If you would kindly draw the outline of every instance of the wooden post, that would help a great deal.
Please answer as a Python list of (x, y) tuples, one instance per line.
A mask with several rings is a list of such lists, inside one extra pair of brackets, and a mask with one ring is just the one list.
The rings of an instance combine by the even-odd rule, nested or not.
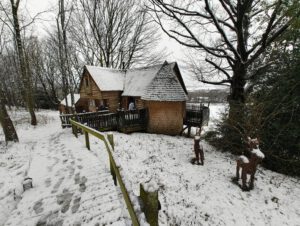
[(72, 132), (74, 136), (75, 135), (75, 131), (74, 126), (75, 125), (71, 124), (72, 128)]
[(113, 167), (112, 161), (110, 158), (109, 162), (110, 160), (110, 168), (111, 174), (113, 178), (115, 186), (117, 186), (117, 180), (115, 171)]
[(190, 137), (191, 133), (191, 126), (189, 124), (188, 129), (188, 137)]
[(111, 132), (107, 134), (107, 138), (113, 150), (114, 150), (114, 141), (113, 132), (112, 134)]
[(158, 198), (158, 191), (151, 192), (145, 191), (145, 190), (142, 184), (140, 184), (140, 197), (144, 205), (144, 207), (143, 211), (147, 220), (147, 221), (150, 225), (151, 226), (158, 226), (158, 212), (160, 208), (160, 206)]
[(74, 134), (77, 139), (78, 137), (78, 130), (77, 126), (74, 126)]
[(87, 131), (84, 131), (85, 135), (86, 146), (89, 151), (90, 149), (90, 144), (89, 139), (89, 135)]

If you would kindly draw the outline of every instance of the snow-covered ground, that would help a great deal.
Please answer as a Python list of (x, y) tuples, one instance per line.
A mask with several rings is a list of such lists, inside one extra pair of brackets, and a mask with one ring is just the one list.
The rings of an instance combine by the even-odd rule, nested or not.
[[(193, 155), (193, 140), (189, 138), (151, 134), (135, 133), (128, 135), (114, 132), (115, 146), (114, 156), (121, 166), (126, 181), (131, 185), (135, 194), (139, 196), (139, 184), (151, 179), (159, 185), (159, 197), (162, 208), (159, 214), (159, 225), (300, 225), (300, 183), (299, 178), (290, 177), (270, 171), (260, 167), (257, 172), (254, 191), (244, 192), (235, 184), (231, 182), (235, 174), (235, 157), (229, 154), (219, 152), (204, 142), (205, 162), (204, 166), (193, 165), (189, 162)], [(57, 112), (43, 111), (38, 113), (38, 118), (41, 123), (35, 128), (29, 125), (28, 115), (23, 112), (13, 112), (13, 117), (16, 122), (20, 140), (19, 144), (4, 145), (2, 131), (0, 131), (1, 152), (0, 157), (0, 225), (128, 225), (129, 221), (119, 189), (113, 185), (113, 180), (109, 173), (108, 158), (103, 143), (91, 137), (91, 151), (87, 151), (84, 144), (84, 135), (77, 139), (72, 135), (70, 129), (61, 129)], [(26, 176), (33, 177), (33, 189), (28, 190), (23, 193), (21, 183)], [(218, 112), (225, 108), (221, 105), (212, 105), (211, 110), (211, 118), (219, 117)], [(212, 130), (214, 122), (209, 125)]]
[[(70, 129), (61, 129), (57, 111), (43, 111), (36, 114), (40, 123), (36, 128), (29, 126), (28, 114), (24, 112), (13, 112), (12, 116), (17, 125), (20, 143), (16, 144), (11, 144), (6, 148), (4, 144), (2, 130), (0, 136), (1, 141), (0, 166), (0, 225), (22, 226), (47, 225), (129, 225), (119, 189), (114, 186), (112, 178), (109, 172), (105, 150), (97, 150), (103, 153), (98, 156), (88, 151), (83, 143), (72, 135)], [(22, 182), (25, 177), (33, 177), (33, 188), (23, 193)]]
[(137, 195), (139, 191), (139, 183), (153, 179), (159, 186), (159, 194), (162, 207), (159, 215), (160, 225), (279, 225), (300, 225), (300, 180), (260, 168), (256, 174), (255, 188), (250, 192), (244, 192), (235, 184), (231, 182), (235, 174), (235, 157), (230, 155), (215, 151), (213, 147), (203, 142), (205, 153), (205, 166), (193, 165), (189, 162), (193, 155), (193, 140), (181, 137), (175, 137), (160, 135), (136, 133), (129, 135), (115, 133), (115, 154), (132, 185)]

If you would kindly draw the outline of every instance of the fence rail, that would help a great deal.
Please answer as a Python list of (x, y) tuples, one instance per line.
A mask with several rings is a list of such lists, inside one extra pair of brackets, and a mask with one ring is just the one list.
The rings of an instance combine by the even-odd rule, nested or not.
[(122, 132), (129, 132), (142, 131), (147, 128), (148, 117), (148, 113), (147, 109), (138, 109), (140, 110), (124, 111), (119, 111), (116, 113), (108, 113), (108, 111), (103, 111), (91, 113), (72, 114), (64, 115), (60, 115), (61, 120), (63, 128), (71, 126), (70, 119), (74, 119), (79, 122), (86, 125), (99, 131), (118, 130)]
[(209, 103), (206, 107), (204, 104), (198, 103), (186, 103), (186, 116), (184, 120), (184, 124), (185, 126), (181, 132), (181, 135), (187, 128), (188, 130), (187, 135), (190, 136), (191, 132), (191, 127), (196, 127), (200, 128), (203, 126), (208, 125), (209, 117), (210, 114)]
[[(108, 134), (106, 138), (103, 134), (102, 134), (94, 129), (75, 121), (70, 119), (73, 134), (78, 138), (78, 131), (81, 130), (85, 135), (86, 147), (90, 150), (89, 134), (90, 134), (103, 141), (105, 145), (107, 152), (109, 156), (110, 168), (112, 176), (114, 180), (115, 185), (119, 184), (121, 190), (131, 219), (134, 226), (139, 226), (140, 224), (139, 219), (136, 213), (128, 192), (124, 183), (118, 167), (115, 161), (112, 153), (114, 149), (114, 143), (112, 134)], [(158, 226), (158, 216), (159, 206), (158, 195), (153, 196), (153, 192), (148, 192), (144, 190), (142, 184), (140, 184), (142, 196), (142, 200), (147, 200), (142, 204), (144, 204), (143, 209), (147, 220), (151, 226)], [(158, 194), (156, 190), (154, 194)], [(155, 203), (155, 205), (152, 204)]]
[(195, 126), (203, 126), (208, 124), (209, 118), (209, 108), (207, 107), (203, 107), (199, 110), (191, 110), (187, 109), (186, 111), (186, 115), (185, 124)]
[(118, 117), (117, 115), (118, 121), (118, 130), (126, 133), (127, 132), (139, 131), (146, 130), (148, 121), (148, 110), (146, 109), (138, 109), (140, 110), (124, 111), (118, 111)]
[(76, 120), (84, 123), (86, 121), (92, 118), (94, 118), (100, 115), (101, 115), (105, 114), (109, 112), (108, 110), (103, 110), (105, 111), (91, 112), (84, 113), (68, 114), (62, 114), (60, 115), (61, 123), (63, 124), (61, 124), (63, 128), (67, 127), (71, 127), (70, 119), (76, 119)]

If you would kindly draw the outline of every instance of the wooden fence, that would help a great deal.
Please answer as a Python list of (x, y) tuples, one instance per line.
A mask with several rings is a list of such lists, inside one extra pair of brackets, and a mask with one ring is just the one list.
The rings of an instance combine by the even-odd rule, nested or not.
[(101, 115), (105, 114), (109, 112), (108, 110), (103, 110), (105, 111), (91, 112), (85, 113), (67, 114), (61, 114), (60, 116), (62, 128), (69, 127), (71, 127), (70, 119), (75, 119), (75, 120), (83, 123), (90, 119), (95, 118), (100, 115)]
[(148, 121), (148, 110), (146, 109), (138, 109), (140, 110), (124, 111), (118, 111), (118, 117), (117, 115), (118, 121), (118, 130), (125, 133), (131, 132), (140, 131), (146, 130)]
[[(80, 130), (84, 133), (85, 137), (86, 147), (90, 150), (89, 134), (94, 136), (103, 141), (105, 145), (107, 152), (109, 156), (109, 159), (111, 174), (113, 178), (115, 185), (119, 184), (121, 190), (131, 219), (134, 226), (139, 226), (140, 224), (139, 219), (134, 209), (133, 205), (126, 187), (117, 165), (112, 154), (114, 149), (114, 140), (112, 134), (108, 134), (106, 138), (103, 134), (102, 134), (94, 129), (75, 121), (70, 119), (73, 134), (78, 138), (78, 131)], [(142, 184), (140, 184), (140, 190), (141, 200), (143, 203), (143, 207), (141, 209), (145, 214), (146, 219), (151, 226), (158, 226), (158, 212), (160, 208), (158, 198), (158, 191), (151, 192), (147, 192), (144, 188)]]
[(191, 132), (191, 127), (196, 127), (200, 128), (203, 126), (208, 125), (209, 117), (210, 114), (209, 103), (208, 106), (204, 106), (203, 104), (197, 103), (187, 103), (186, 106), (186, 116), (184, 120), (184, 124), (185, 126), (182, 131), (181, 134), (185, 131), (184, 130), (188, 129), (188, 131), (187, 135), (190, 136)]
[(76, 121), (86, 125), (99, 131), (106, 131), (117, 130), (126, 133), (131, 132), (142, 131), (146, 130), (147, 126), (148, 118), (148, 113), (147, 109), (138, 109), (140, 110), (126, 111), (119, 111), (116, 113), (108, 113), (108, 111), (103, 111), (92, 113), (71, 114), (65, 115), (60, 115), (61, 120), (63, 128), (71, 126), (70, 119), (75, 119)]
[(209, 105), (207, 106), (205, 106), (202, 104), (187, 103), (186, 106), (186, 115), (184, 124), (187, 125), (198, 127), (200, 127), (208, 124), (210, 112), (209, 109)]

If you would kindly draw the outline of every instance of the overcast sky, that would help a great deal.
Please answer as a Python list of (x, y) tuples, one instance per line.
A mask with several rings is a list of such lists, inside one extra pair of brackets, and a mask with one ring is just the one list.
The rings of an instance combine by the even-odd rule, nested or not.
[[(50, 10), (50, 12), (45, 12), (40, 16), (41, 20), (36, 21), (32, 31), (34, 35), (41, 36), (46, 35), (48, 30), (49, 32), (55, 24), (56, 10), (57, 0), (21, 0), (22, 6), (21, 4), (22, 9), (25, 9), (32, 17), (41, 12), (48, 11)], [(183, 66), (183, 60), (186, 59), (186, 48), (182, 46), (162, 32), (161, 39), (162, 37), (161, 44), (161, 48), (165, 47), (170, 54), (166, 60), (170, 61), (178, 61), (179, 66)], [(185, 81), (186, 85), (189, 89), (193, 89), (206, 88), (204, 89), (221, 88), (214, 86), (210, 85), (201, 83), (197, 81), (196, 76), (189, 72), (185, 70), (181, 67), (181, 71)]]

